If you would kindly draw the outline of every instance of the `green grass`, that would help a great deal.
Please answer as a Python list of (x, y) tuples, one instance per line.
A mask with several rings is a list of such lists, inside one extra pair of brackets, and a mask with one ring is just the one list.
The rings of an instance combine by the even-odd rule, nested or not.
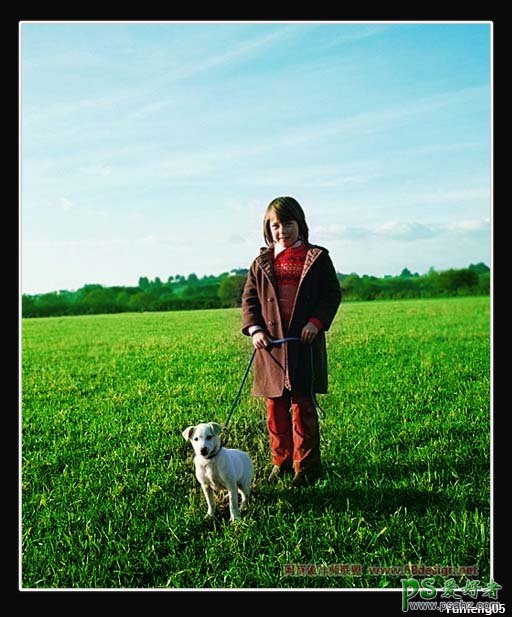
[[(231, 525), (222, 503), (214, 520), (205, 520), (206, 504), (193, 472), (193, 451), (180, 434), (186, 426), (201, 421), (225, 421), (251, 353), (250, 341), (241, 335), (239, 309), (32, 319), (23, 321), (22, 442), (22, 586), (30, 588), (204, 588), (258, 588), (399, 587), (401, 575), (373, 575), (369, 567), (414, 565), (477, 566), (480, 581), (489, 576), (490, 545), (489, 478), (490, 374), (489, 297), (343, 303), (328, 336), (330, 392), (318, 398), (325, 412), (321, 417), (322, 454), (327, 476), (312, 487), (293, 491), (283, 482), (271, 487), (264, 481), (271, 467), (262, 399), (252, 398), (248, 382), (229, 426), (227, 445), (248, 450), (256, 465), (254, 501), (241, 521)], [(360, 576), (285, 576), (285, 564), (362, 564)]]

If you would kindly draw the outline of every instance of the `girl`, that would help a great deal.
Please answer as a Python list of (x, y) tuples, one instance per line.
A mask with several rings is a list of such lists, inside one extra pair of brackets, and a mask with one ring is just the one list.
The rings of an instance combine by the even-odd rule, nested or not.
[[(321, 475), (320, 444), (318, 418), (312, 394), (327, 392), (327, 361), (325, 333), (330, 327), (341, 301), (341, 290), (333, 264), (326, 249), (309, 243), (309, 234), (304, 213), (298, 202), (293, 197), (280, 197), (273, 200), (266, 209), (263, 222), (263, 233), (267, 248), (262, 248), (250, 267), (242, 298), (242, 333), (252, 337), (253, 346), (258, 350), (255, 356), (252, 395), (266, 397), (267, 422), (273, 465), (268, 481), (273, 482), (287, 472), (295, 472), (291, 486), (300, 486)], [(286, 337), (300, 337), (300, 341), (271, 346), (271, 340)]]

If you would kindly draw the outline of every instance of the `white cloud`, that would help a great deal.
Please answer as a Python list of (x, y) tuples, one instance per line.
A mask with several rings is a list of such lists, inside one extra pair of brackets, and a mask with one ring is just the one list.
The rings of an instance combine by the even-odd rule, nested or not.
[(137, 242), (140, 244), (150, 246), (154, 246), (159, 243), (159, 240), (157, 236), (153, 235), (147, 235), (142, 238)]
[(334, 241), (339, 240), (354, 241), (371, 238), (376, 238), (407, 242), (428, 239), (440, 236), (448, 237), (453, 235), (464, 236), (484, 235), (490, 232), (490, 219), (468, 219), (458, 221), (425, 223), (414, 221), (406, 221), (390, 220), (379, 224), (362, 226), (348, 226), (334, 223), (334, 224), (313, 227), (311, 231), (315, 238), (321, 241)]
[(488, 219), (471, 219), (451, 222), (447, 225), (447, 229), (451, 232), (464, 235), (478, 235), (490, 233), (490, 220)]
[(60, 202), (61, 208), (65, 211), (67, 211), (75, 207), (75, 204), (68, 199), (63, 197), (60, 198)]
[(310, 229), (316, 234), (326, 237), (330, 236), (334, 237), (342, 234), (346, 230), (346, 226), (338, 224), (331, 224), (329, 225), (315, 226)]
[(389, 221), (382, 224), (374, 226), (371, 231), (375, 235), (401, 240), (410, 241), (427, 238), (430, 238), (438, 234), (437, 226), (427, 225), (421, 223), (408, 221)]

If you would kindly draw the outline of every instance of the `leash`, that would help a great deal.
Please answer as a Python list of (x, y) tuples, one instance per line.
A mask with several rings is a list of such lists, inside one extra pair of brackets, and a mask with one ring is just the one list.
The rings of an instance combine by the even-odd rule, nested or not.
[[(226, 420), (223, 428), (226, 428), (238, 403), (239, 399), (255, 357), (257, 351), (256, 347), (253, 351), (238, 391)], [(320, 410), (325, 413), (318, 403), (314, 391), (314, 374), (313, 351), (311, 343), (309, 346), (310, 350), (310, 357), (311, 377), (310, 392), (316, 411)], [(271, 341), (269, 347), (280, 345), (289, 342), (299, 342), (301, 341), (300, 337), (286, 337), (281, 339), (275, 339)]]

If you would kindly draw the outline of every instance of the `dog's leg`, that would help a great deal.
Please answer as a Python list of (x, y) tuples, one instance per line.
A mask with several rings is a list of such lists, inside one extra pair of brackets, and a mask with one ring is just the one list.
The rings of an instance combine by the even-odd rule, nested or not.
[(216, 505), (215, 504), (214, 491), (209, 485), (201, 484), (202, 489), (206, 499), (208, 507), (208, 513), (207, 511), (208, 516), (213, 516), (215, 512)]
[(240, 493), (241, 497), (240, 511), (241, 510), (246, 510), (248, 506), (248, 502), (250, 498), (251, 494), (251, 491), (250, 486), (242, 486), (238, 488), (238, 492)]
[(232, 522), (233, 521), (240, 518), (238, 506), (238, 493), (236, 485), (232, 486), (228, 489), (229, 497), (230, 518)]

